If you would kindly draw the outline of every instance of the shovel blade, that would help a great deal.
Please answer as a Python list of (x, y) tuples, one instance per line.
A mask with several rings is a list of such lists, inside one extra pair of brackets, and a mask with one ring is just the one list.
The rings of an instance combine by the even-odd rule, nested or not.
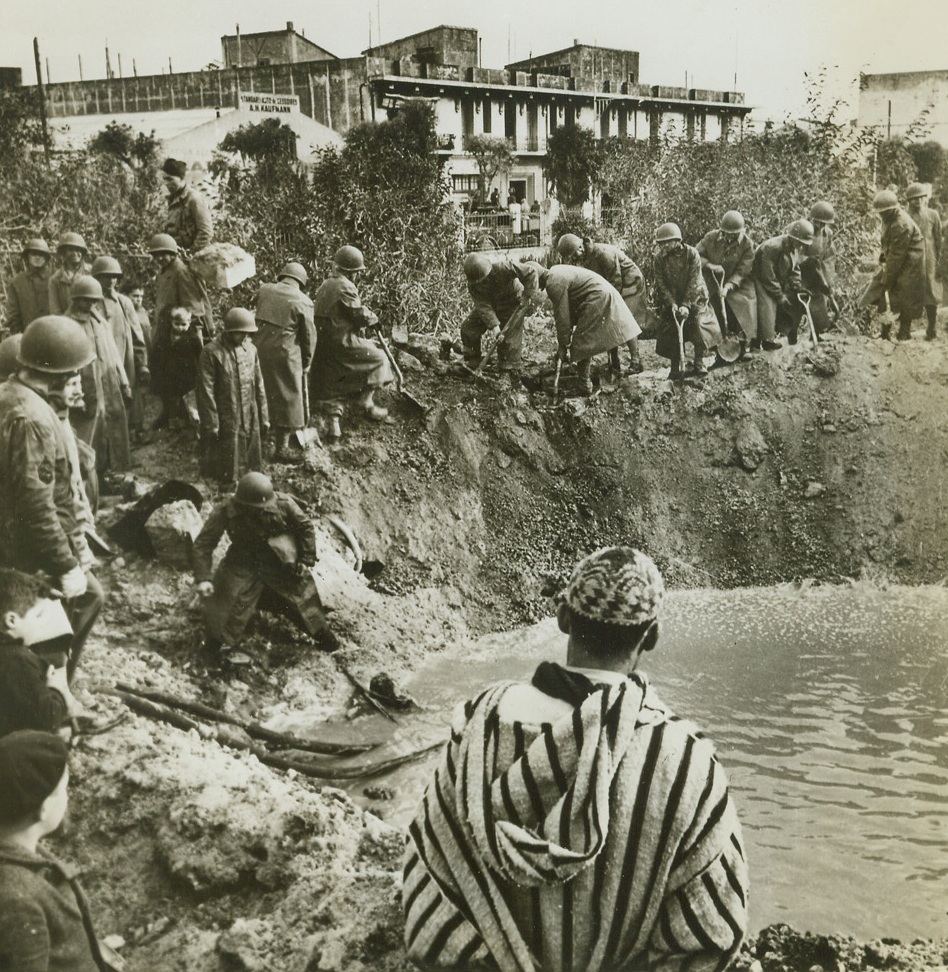
[(736, 337), (726, 337), (719, 345), (717, 351), (721, 358), (725, 361), (731, 363), (737, 360), (740, 354), (740, 340)]

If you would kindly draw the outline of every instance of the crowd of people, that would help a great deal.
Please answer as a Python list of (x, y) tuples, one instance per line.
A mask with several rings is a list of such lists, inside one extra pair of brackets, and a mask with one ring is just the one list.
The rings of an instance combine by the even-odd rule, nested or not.
[[(68, 786), (67, 746), (87, 715), (71, 691), (84, 647), (105, 599), (94, 569), (103, 545), (94, 525), (100, 488), (130, 467), (132, 449), (156, 430), (179, 426), (196, 431), (202, 473), (224, 491), (194, 544), (194, 580), (205, 609), (204, 659), (215, 666), (240, 640), (262, 597), (276, 603), (325, 651), (337, 648), (311, 574), (316, 554), (313, 520), (264, 474), (268, 439), (276, 463), (298, 463), (312, 399), (325, 403), (330, 440), (341, 437), (347, 402), (372, 423), (392, 420), (375, 395), (394, 379), (375, 316), (360, 300), (357, 282), (367, 267), (358, 247), (343, 244), (311, 299), (307, 269), (292, 260), (259, 289), (254, 310), (233, 306), (218, 325), (206, 285), (187, 258), (214, 238), (208, 204), (186, 184), (183, 163), (167, 160), (168, 221), (148, 246), (156, 270), (153, 318), (144, 310), (144, 288), (109, 253), (92, 257), (81, 234), (65, 232), (53, 252), (42, 238), (23, 245), (24, 269), (9, 286), (5, 338), (0, 344), (0, 969), (108, 969), (112, 962), (93, 934), (89, 909), (71, 873), (38, 846), (64, 818)], [(404, 894), (407, 951), (422, 966), (589, 969), (674, 964), (721, 967), (735, 954), (746, 928), (747, 878), (740, 826), (710, 743), (661, 704), (635, 666), (657, 643), (663, 584), (655, 565), (641, 551), (610, 547), (579, 562), (556, 614), (567, 642), (566, 665), (542, 664), (530, 684), (489, 690), (464, 707), (409, 835)], [(801, 322), (825, 332), (837, 316), (833, 205), (822, 200), (781, 235), (754, 246), (741, 213), (732, 210), (693, 247), (673, 221), (656, 228), (651, 294), (657, 320), (656, 352), (670, 361), (669, 378), (684, 377), (687, 342), (693, 346), (692, 374), (704, 377), (706, 353), (735, 343), (734, 361), (797, 342)], [(485, 335), (495, 338), (498, 372), (514, 384), (521, 368), (524, 315), (547, 299), (552, 306), (559, 366), (572, 365), (584, 394), (593, 394), (592, 359), (606, 353), (610, 370), (621, 373), (621, 348), (628, 350), (630, 374), (641, 372), (640, 322), (649, 318), (644, 274), (621, 248), (566, 234), (556, 242), (557, 262), (499, 260), (477, 251), (462, 260), (473, 309), (460, 326), (460, 350), (469, 369), (483, 364)], [(883, 222), (881, 266), (861, 302), (897, 313), (901, 341), (924, 310), (934, 339), (942, 226), (919, 184), (908, 187), (908, 212), (888, 189), (872, 201)], [(158, 417), (146, 427), (146, 389), (161, 401)], [(230, 547), (215, 570), (212, 556), (226, 534)]]

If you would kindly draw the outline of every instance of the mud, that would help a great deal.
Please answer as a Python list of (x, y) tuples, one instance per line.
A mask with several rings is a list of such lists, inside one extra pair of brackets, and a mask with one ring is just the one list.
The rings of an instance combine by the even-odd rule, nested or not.
[[(548, 319), (528, 321), (526, 387), (506, 391), (472, 379), (438, 358), (438, 340), (414, 337), (399, 352), (411, 393), (435, 406), (420, 420), (393, 400), (394, 425), (381, 426), (347, 415), (340, 444), (312, 447), (304, 467), (273, 466), (274, 479), (312, 510), (318, 530), (317, 582), (343, 649), (326, 656), (278, 617), (260, 615), (243, 647), (251, 664), (209, 676), (195, 662), (201, 631), (190, 574), (127, 552), (98, 570), (110, 600), (85, 656), (78, 695), (103, 718), (125, 708), (107, 689), (119, 681), (180, 694), (262, 722), (323, 714), (333, 738), (365, 738), (367, 724), (340, 662), (363, 681), (384, 670), (400, 683), (430, 655), (491, 630), (511, 628), (549, 614), (549, 598), (579, 556), (603, 544), (628, 541), (649, 550), (673, 587), (758, 585), (803, 578), (886, 577), (905, 583), (938, 583), (948, 574), (944, 473), (948, 450), (948, 342), (900, 344), (836, 336), (816, 352), (803, 345), (713, 372), (703, 383), (671, 384), (644, 343), (645, 374), (601, 385), (592, 402), (573, 397), (568, 377), (560, 405), (549, 394), (553, 342)], [(397, 875), (402, 836), (339, 789), (296, 773), (276, 771), (202, 736), (132, 716), (122, 726), (77, 747), (70, 832), (56, 841), (56, 852), (82, 866), (101, 934), (120, 934), (130, 969), (398, 970), (409, 968), (401, 953)], [(936, 968), (948, 957), (946, 943), (864, 944), (768, 929), (741, 956), (742, 969)], [(173, 477), (198, 482), (190, 432), (165, 432), (137, 452), (136, 480), (145, 485)], [(354, 556), (326, 515), (344, 519), (379, 572), (371, 579), (353, 570)], [(367, 780), (361, 801), (384, 814), (386, 793)], [(122, 497), (106, 497), (103, 523), (121, 513)]]

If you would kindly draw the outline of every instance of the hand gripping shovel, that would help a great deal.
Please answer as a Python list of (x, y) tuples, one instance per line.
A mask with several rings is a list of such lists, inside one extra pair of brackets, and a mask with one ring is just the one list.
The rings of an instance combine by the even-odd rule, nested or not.
[(402, 397), (417, 414), (424, 416), (433, 407), (423, 403), (410, 394), (404, 387), (404, 377), (381, 331), (380, 325), (376, 323), (373, 327), (380, 344), (396, 377), (396, 388)]
[(729, 337), (727, 311), (725, 297), (722, 291), (725, 277), (723, 272), (719, 274), (711, 272), (715, 281), (717, 295), (720, 306), (720, 320), (722, 336), (722, 341), (717, 350), (719, 357), (728, 364), (736, 361), (740, 354), (740, 339), (736, 334)]
[(797, 295), (799, 300), (803, 306), (806, 319), (808, 324), (810, 338), (814, 347), (818, 346), (819, 342), (815, 325), (810, 308), (811, 296), (808, 292), (804, 292)]

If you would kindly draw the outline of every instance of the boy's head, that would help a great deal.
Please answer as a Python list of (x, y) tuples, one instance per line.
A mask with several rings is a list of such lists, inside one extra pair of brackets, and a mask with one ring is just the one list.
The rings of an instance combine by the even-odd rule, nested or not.
[(642, 651), (651, 650), (657, 641), (658, 620), (665, 592), (663, 580), (654, 562), (645, 554), (633, 548), (618, 546), (599, 550), (585, 558), (576, 565), (557, 612), (560, 628), (570, 636), (568, 662), (581, 666), (612, 668), (635, 663)]
[(174, 307), (171, 311), (170, 318), (171, 329), (173, 333), (180, 336), (187, 332), (191, 325), (192, 317), (190, 310), (185, 307)]
[(68, 805), (68, 749), (64, 741), (55, 734), (30, 730), (12, 732), (0, 739), (0, 832), (21, 831), (36, 828), (40, 837), (58, 830), (65, 818)]
[(0, 640), (12, 641), (28, 647), (72, 634), (72, 629), (61, 601), (52, 597), (48, 585), (38, 577), (10, 568), (0, 568)]

